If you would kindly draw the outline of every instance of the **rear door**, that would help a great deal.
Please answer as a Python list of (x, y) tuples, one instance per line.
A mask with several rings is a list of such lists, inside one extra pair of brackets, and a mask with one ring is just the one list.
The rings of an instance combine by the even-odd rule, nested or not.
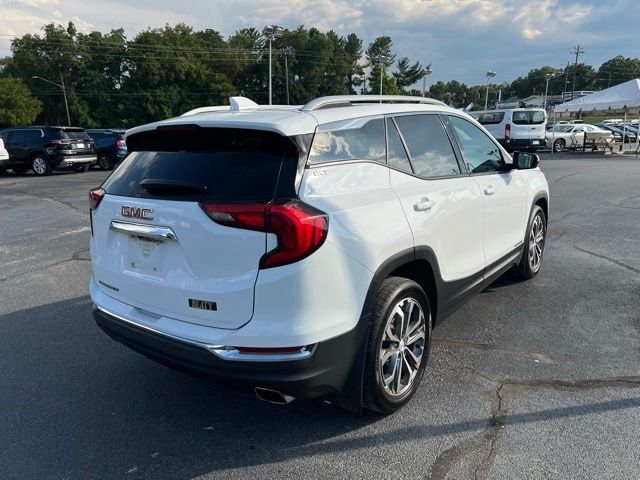
[(94, 141), (83, 129), (65, 128), (60, 131), (60, 138), (68, 140), (70, 147), (70, 153), (73, 155), (90, 155), (94, 153)]
[(8, 132), (6, 148), (9, 153), (11, 163), (26, 163), (28, 159), (28, 154), (26, 130), (13, 130)]
[(546, 113), (541, 109), (527, 109), (525, 110), (513, 110), (512, 115), (512, 137), (515, 139), (523, 139), (530, 140), (532, 145), (540, 145), (545, 138), (546, 134)]
[(274, 133), (251, 130), (180, 127), (174, 130), (144, 132), (127, 138), (133, 151), (104, 183), (105, 196), (93, 214), (92, 261), (94, 279), (103, 292), (125, 303), (151, 313), (194, 323), (222, 328), (238, 328), (250, 320), (253, 313), (254, 287), (261, 257), (265, 254), (269, 233), (226, 225), (238, 219), (248, 224), (260, 220), (265, 204), (275, 198), (295, 196), (295, 176), (298, 158), (297, 149), (291, 140)]

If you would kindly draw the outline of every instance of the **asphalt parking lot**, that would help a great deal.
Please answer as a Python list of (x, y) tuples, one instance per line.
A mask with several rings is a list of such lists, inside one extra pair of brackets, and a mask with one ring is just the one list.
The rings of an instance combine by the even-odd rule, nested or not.
[(551, 211), (544, 266), (538, 277), (524, 284), (502, 278), (437, 328), (431, 358), (422, 387), (409, 405), (391, 417), (357, 416), (320, 401), (293, 403), (286, 408), (262, 403), (250, 395), (164, 368), (112, 341), (94, 325), (86, 286), (89, 274), (87, 192), (107, 175), (103, 172), (63, 173), (48, 177), (0, 175), (0, 478), (99, 478), (431, 478), (594, 478), (639, 479), (640, 471), (640, 159), (546, 154), (541, 162), (551, 188)]

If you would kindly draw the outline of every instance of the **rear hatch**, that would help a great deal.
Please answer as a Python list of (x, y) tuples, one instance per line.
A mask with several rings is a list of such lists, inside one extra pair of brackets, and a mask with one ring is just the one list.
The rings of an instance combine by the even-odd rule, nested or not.
[(533, 145), (539, 144), (545, 139), (546, 133), (546, 114), (544, 110), (540, 109), (529, 109), (525, 110), (513, 110), (512, 115), (511, 139), (530, 140)]
[(59, 145), (59, 149), (62, 150), (65, 155), (79, 156), (94, 155), (94, 140), (81, 128), (73, 128), (69, 127), (56, 130), (53, 143)]
[(138, 133), (126, 138), (131, 153), (103, 184), (104, 196), (92, 214), (93, 232), (91, 250), (94, 279), (104, 293), (123, 302), (151, 313), (194, 323), (222, 328), (238, 328), (250, 320), (253, 313), (254, 289), (261, 259), (273, 240), (263, 231), (227, 226), (241, 205), (247, 217), (240, 220), (250, 224), (253, 209), (258, 214), (266, 203), (278, 198), (295, 197), (295, 178), (299, 155), (297, 147), (289, 138), (270, 132), (240, 129), (176, 126), (169, 129)]

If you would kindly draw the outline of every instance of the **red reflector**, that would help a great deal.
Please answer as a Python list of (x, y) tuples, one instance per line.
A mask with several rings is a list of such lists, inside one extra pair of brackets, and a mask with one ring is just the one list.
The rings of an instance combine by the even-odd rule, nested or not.
[(105, 191), (101, 188), (97, 188), (92, 190), (89, 192), (89, 202), (90, 208), (91, 210), (95, 210), (97, 208), (105, 194)]
[(248, 353), (290, 353), (299, 351), (304, 347), (235, 347), (239, 352)]
[(275, 234), (277, 238), (277, 247), (263, 255), (260, 261), (260, 268), (270, 268), (284, 265), (298, 261), (309, 255), (319, 248), (326, 238), (328, 227), (328, 220), (325, 213), (297, 200), (291, 200), (285, 202), (260, 204), (256, 203), (203, 203), (202, 207), (209, 217), (218, 223), (226, 226), (260, 231)]

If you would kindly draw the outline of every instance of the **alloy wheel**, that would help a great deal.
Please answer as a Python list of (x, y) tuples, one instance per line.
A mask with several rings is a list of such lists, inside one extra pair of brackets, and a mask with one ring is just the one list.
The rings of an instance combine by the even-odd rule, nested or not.
[(541, 265), (545, 239), (545, 230), (544, 223), (540, 215), (536, 215), (532, 224), (529, 237), (529, 243), (528, 260), (530, 269), (534, 272), (538, 271)]
[(381, 384), (385, 392), (392, 397), (398, 397), (410, 390), (419, 371), (424, 353), (426, 338), (426, 324), (424, 312), (419, 303), (414, 298), (404, 298), (398, 302), (392, 310), (386, 323), (378, 357)]
[(35, 157), (33, 160), (32, 165), (34, 172), (39, 175), (43, 175), (46, 173), (47, 169), (47, 164), (45, 159), (41, 157)]

